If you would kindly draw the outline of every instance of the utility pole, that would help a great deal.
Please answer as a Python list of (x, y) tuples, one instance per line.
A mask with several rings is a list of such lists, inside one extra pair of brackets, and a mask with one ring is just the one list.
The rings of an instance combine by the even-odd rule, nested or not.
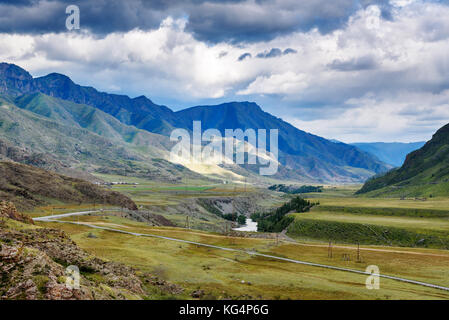
[(329, 240), (328, 255), (329, 258), (332, 258), (333, 254), (332, 253), (332, 244), (331, 240)]
[(360, 251), (360, 244), (358, 240), (357, 245), (357, 262), (361, 262)]

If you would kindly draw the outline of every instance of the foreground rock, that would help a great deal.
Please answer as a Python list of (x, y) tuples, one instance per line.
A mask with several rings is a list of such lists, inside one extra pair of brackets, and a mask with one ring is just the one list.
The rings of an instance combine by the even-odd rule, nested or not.
[[(131, 267), (118, 263), (104, 261), (93, 256), (81, 249), (62, 231), (55, 229), (43, 228), (19, 222), (22, 216), (11, 208), (12, 204), (1, 204), (9, 210), (12, 217), (4, 218), (0, 221), (0, 299), (112, 299), (134, 299), (151, 298), (155, 287), (161, 292), (177, 295), (182, 293), (183, 289), (177, 285), (162, 281), (153, 275), (141, 273)], [(68, 277), (67, 266), (76, 266), (80, 272), (80, 288), (65, 285)]]
[(25, 215), (18, 212), (15, 206), (12, 202), (4, 201), (0, 201), (0, 217), (5, 218), (9, 218), (14, 220), (32, 224), (34, 224), (33, 220), (29, 217)]

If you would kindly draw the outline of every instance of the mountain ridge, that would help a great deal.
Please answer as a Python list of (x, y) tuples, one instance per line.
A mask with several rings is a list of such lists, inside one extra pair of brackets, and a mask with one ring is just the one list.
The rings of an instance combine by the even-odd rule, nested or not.
[(165, 106), (157, 105), (145, 96), (133, 98), (123, 95), (110, 94), (98, 91), (92, 87), (86, 87), (76, 84), (67, 76), (57, 73), (52, 73), (42, 77), (34, 78), (26, 71), (17, 66), (3, 63), (0, 66), (0, 93), (12, 96), (15, 101), (24, 95), (40, 93), (50, 96), (79, 104), (88, 105), (100, 110), (112, 116), (121, 122), (150, 132), (167, 136), (175, 128), (191, 129), (193, 120), (199, 120), (203, 122), (203, 129), (214, 127), (222, 131), (226, 128), (231, 129), (241, 128), (268, 129), (279, 129), (279, 145), (280, 161), (287, 171), (283, 176), (289, 176), (288, 170), (295, 170), (294, 176), (298, 174), (306, 179), (322, 183), (326, 181), (333, 182), (350, 183), (362, 181), (374, 174), (386, 171), (390, 167), (367, 153), (347, 144), (335, 144), (324, 138), (307, 133), (276, 117), (264, 111), (255, 102), (233, 102), (212, 106), (197, 106), (175, 112)]

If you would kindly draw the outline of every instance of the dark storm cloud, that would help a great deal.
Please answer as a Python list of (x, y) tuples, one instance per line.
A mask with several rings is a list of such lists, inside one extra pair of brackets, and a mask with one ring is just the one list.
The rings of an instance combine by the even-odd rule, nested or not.
[(322, 33), (327, 33), (344, 26), (350, 16), (357, 10), (372, 5), (379, 5), (384, 18), (390, 17), (391, 7), (388, 0), (336, 0), (332, 1), (326, 0), (260, 0), (255, 2), (227, 3), (204, 3), (190, 12), (187, 27), (198, 39), (215, 42), (223, 41), (242, 42), (248, 42), (270, 40), (278, 36), (297, 31), (308, 31), (316, 27)]
[(187, 29), (194, 34), (197, 39), (213, 42), (227, 41), (236, 42), (247, 42), (271, 39), (279, 35), (287, 34), (296, 31), (306, 31), (316, 27), (320, 32), (324, 33), (340, 28), (354, 11), (372, 4), (377, 4), (381, 6), (384, 16), (388, 16), (389, 9), (388, 0), (304, 0), (300, 1), (292, 0), (260, 0), (252, 1), (234, 0), (222, 1), (200, 0), (152, 0), (148, 1), (142, 0), (100, 0), (96, 1), (86, 0), (28, 0), (8, 1), (0, 0), (0, 32), (28, 33), (57, 32), (65, 31), (65, 9), (67, 5), (74, 4), (79, 6), (81, 13), (81, 28), (88, 29), (94, 33), (102, 35), (116, 31), (126, 31), (136, 28), (147, 30), (157, 28), (163, 19), (169, 16), (176, 18), (188, 18)]
[(126, 1), (118, 0), (104, 0), (96, 1), (80, 0), (76, 1), (72, 0), (23, 0), (18, 3), (11, 1), (0, 1), (0, 32), (29, 33), (60, 32), (66, 31), (65, 25), (65, 21), (68, 15), (64, 12), (67, 6), (73, 4), (77, 5), (80, 9), (81, 29), (87, 29), (98, 34), (105, 34), (116, 31), (127, 31), (137, 27), (145, 30), (155, 28), (159, 26), (161, 21), (170, 14), (176, 14), (175, 9), (168, 11), (170, 0), (166, 4), (162, 1), (150, 1), (130, 0)]

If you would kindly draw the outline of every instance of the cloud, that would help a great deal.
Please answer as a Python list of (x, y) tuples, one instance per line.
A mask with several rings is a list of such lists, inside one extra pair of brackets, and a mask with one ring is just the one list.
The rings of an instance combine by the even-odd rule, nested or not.
[(328, 65), (330, 69), (341, 71), (352, 71), (367, 70), (374, 69), (377, 65), (375, 59), (371, 56), (362, 56), (364, 57), (360, 57), (349, 59), (351, 60), (342, 61), (338, 59), (334, 60), (331, 64)]
[(237, 92), (237, 94), (243, 95), (256, 94), (289, 94), (297, 92), (303, 89), (307, 86), (306, 76), (302, 74), (296, 74), (292, 72), (287, 72), (280, 74), (275, 74), (268, 76), (259, 76), (252, 82), (249, 85), (246, 89)]
[[(81, 28), (101, 36), (109, 33), (130, 31), (137, 28), (143, 30), (154, 30), (169, 16), (175, 19), (187, 18), (187, 29), (198, 39), (214, 43), (223, 42), (251, 42), (271, 39), (298, 31), (307, 31), (316, 28), (322, 33), (329, 33), (345, 25), (351, 15), (358, 10), (372, 4), (379, 4), (386, 16), (392, 8), (386, 0), (331, 0), (262, 0), (227, 0), (223, 1), (205, 0), (172, 0), (168, 1), (158, 0), (154, 1), (136, 0), (115, 0), (101, 1), (79, 0), (75, 4), (79, 6), (81, 15)], [(19, 1), (0, 1), (0, 32), (32, 33), (65, 32), (66, 6), (73, 4), (73, 0), (21, 0)]]
[(278, 48), (273, 48), (269, 51), (265, 51), (257, 54), (256, 57), (259, 58), (270, 58), (277, 57), (282, 55), (282, 51)]
[[(447, 98), (449, 87), (449, 67), (447, 56), (449, 49), (449, 7), (443, 4), (418, 1), (391, 5), (388, 18), (384, 13), (387, 3), (377, 6), (368, 1), (362, 4), (336, 29), (324, 32), (317, 28), (281, 33), (274, 37), (262, 37), (260, 41), (203, 41), (193, 29), (191, 16), (177, 17), (175, 10), (182, 5), (174, 1), (147, 5), (159, 13), (173, 11), (173, 15), (164, 19), (155, 27), (106, 33), (100, 36), (95, 31), (26, 33), (0, 33), (0, 60), (15, 63), (31, 71), (34, 76), (54, 72), (67, 74), (78, 83), (133, 96), (145, 94), (158, 103), (164, 103), (176, 109), (197, 104), (208, 104), (234, 100), (255, 100), (267, 111), (291, 121), (299, 127), (324, 136), (345, 141), (392, 140), (410, 140), (427, 138), (443, 123), (449, 121)], [(275, 1), (262, 1), (231, 1), (219, 4), (198, 2), (198, 6), (245, 6), (243, 11), (253, 9), (257, 13), (240, 15), (254, 25), (268, 6), (281, 6)], [(54, 1), (36, 1), (32, 3), (52, 8)], [(324, 12), (336, 10), (329, 0), (329, 6)], [(277, 17), (267, 21), (268, 26), (276, 22)], [(281, 8), (287, 8), (289, 1), (284, 1)], [(232, 39), (232, 32), (222, 39)], [(237, 13), (236, 24), (242, 23)]]
[(344, 142), (401, 141), (406, 142), (424, 140), (429, 140), (434, 132), (439, 128), (448, 123), (449, 115), (449, 89), (438, 94), (428, 94), (405, 92), (398, 92), (395, 96), (377, 97), (373, 95), (367, 95), (358, 99), (351, 99), (346, 102), (354, 107), (345, 109), (339, 117), (333, 117), (308, 121), (296, 119), (288, 119), (295, 125), (313, 133), (328, 137), (333, 137)]
[(258, 58), (271, 58), (278, 57), (284, 55), (297, 53), (297, 51), (291, 48), (288, 48), (283, 51), (281, 49), (277, 48), (272, 48), (271, 50), (258, 53), (256, 56)]
[(246, 59), (246, 58), (250, 58), (253, 56), (249, 53), (247, 52), (243, 54), (238, 57), (238, 61), (242, 61)]
[(387, 0), (363, 0), (359, 1), (347, 0), (336, 0), (332, 1), (324, 0), (268, 0), (260, 1), (248, 0), (246, 1), (230, 1), (225, 3), (213, 2), (206, 2), (199, 5), (189, 12), (189, 19), (187, 27), (198, 39), (216, 42), (224, 41), (241, 42), (253, 42), (270, 40), (282, 35), (286, 35), (298, 31), (306, 32), (316, 28), (323, 34), (331, 32), (344, 26), (352, 14), (362, 8), (377, 4), (381, 9), (384, 16), (388, 16), (391, 8)]
[(297, 50), (295, 50), (291, 48), (288, 48), (284, 50), (283, 53), (284, 55), (288, 54), (292, 54), (297, 53)]

